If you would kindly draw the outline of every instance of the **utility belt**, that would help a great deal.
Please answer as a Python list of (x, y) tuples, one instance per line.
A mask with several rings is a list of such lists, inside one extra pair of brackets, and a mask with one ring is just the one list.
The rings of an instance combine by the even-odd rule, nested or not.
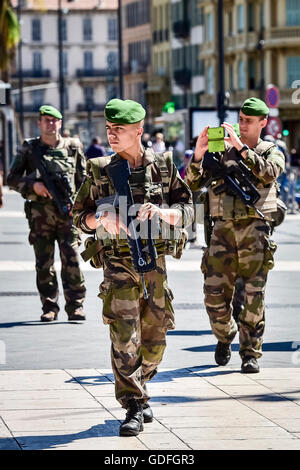
[[(85, 250), (80, 254), (84, 261), (90, 260), (91, 266), (97, 269), (103, 267), (103, 256), (112, 256), (120, 258), (131, 258), (130, 248), (127, 243), (122, 244), (119, 240), (107, 238), (103, 239), (99, 239), (92, 237), (88, 237), (84, 242)], [(177, 259), (181, 257), (188, 235), (186, 231), (182, 230), (180, 239), (163, 240), (159, 239), (154, 241), (154, 243), (158, 256), (163, 255), (170, 255)]]

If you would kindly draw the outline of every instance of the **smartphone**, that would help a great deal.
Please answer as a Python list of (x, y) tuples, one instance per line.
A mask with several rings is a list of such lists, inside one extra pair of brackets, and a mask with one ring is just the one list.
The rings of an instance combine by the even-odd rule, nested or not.
[(222, 127), (218, 127), (214, 128), (208, 128), (207, 133), (208, 131), (208, 151), (213, 153), (214, 152), (224, 152), (225, 150), (225, 144), (224, 139), (225, 135), (224, 128)]

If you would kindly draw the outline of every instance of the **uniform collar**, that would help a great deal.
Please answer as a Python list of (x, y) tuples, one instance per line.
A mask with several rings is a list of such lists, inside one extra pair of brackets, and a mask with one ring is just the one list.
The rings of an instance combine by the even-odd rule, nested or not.
[[(143, 153), (142, 164), (144, 168), (155, 161), (155, 154), (153, 150), (149, 148), (150, 149), (144, 149), (144, 155)], [(116, 153), (112, 155), (111, 161), (119, 160), (123, 158), (118, 154)]]

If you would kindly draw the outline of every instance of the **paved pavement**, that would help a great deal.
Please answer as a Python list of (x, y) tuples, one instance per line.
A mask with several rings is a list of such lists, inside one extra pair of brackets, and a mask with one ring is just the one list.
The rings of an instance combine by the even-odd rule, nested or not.
[(297, 286), (300, 271), (299, 254), (295, 251), (299, 242), (299, 215), (290, 216), (275, 235), (280, 244), (275, 271), (271, 273), (268, 289), (268, 319), (260, 374), (241, 374), (237, 343), (233, 345), (233, 357), (228, 367), (215, 367), (213, 357), (215, 345), (203, 307), (202, 285), (199, 270), (200, 251), (187, 250), (181, 262), (169, 261), (169, 281), (176, 292), (175, 303), (177, 329), (168, 334), (168, 345), (162, 367), (148, 387), (155, 418), (153, 423), (146, 424), (143, 432), (137, 437), (118, 437), (118, 431), (125, 414), (114, 397), (113, 375), (109, 366), (109, 349), (106, 329), (99, 320), (99, 308), (95, 304), (95, 294), (99, 281), (86, 264), (84, 268), (88, 286), (87, 309), (89, 313), (88, 320), (82, 324), (64, 321), (63, 311), (60, 321), (50, 325), (38, 323), (39, 303), (34, 284), (34, 268), (32, 260), (32, 249), (26, 243), (27, 229), (19, 195), (6, 194), (6, 205), (0, 213), (2, 251), (0, 264), (1, 298), (0, 383), (0, 450), (96, 449), (109, 452), (138, 450), (191, 452), (195, 450), (267, 449), (300, 450), (300, 381), (299, 318), (300, 292)]
[(118, 437), (119, 422), (124, 419), (124, 410), (119, 406), (114, 397), (113, 377), (110, 370), (85, 369), (75, 370), (38, 370), (0, 371), (0, 450), (7, 450), (82, 450), (129, 451), (138, 450), (157, 451), (228, 450), (268, 450), (300, 450), (300, 370), (295, 368), (275, 369), (264, 369), (258, 374), (246, 375), (230, 367), (205, 367), (201, 368), (161, 370), (149, 385), (152, 406), (155, 418), (152, 423), (145, 424), (143, 432), (136, 437)]

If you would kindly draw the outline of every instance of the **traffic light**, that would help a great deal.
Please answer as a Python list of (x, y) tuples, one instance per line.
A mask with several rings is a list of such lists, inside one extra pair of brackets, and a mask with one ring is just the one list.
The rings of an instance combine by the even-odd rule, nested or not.
[(166, 102), (164, 106), (163, 107), (163, 112), (170, 113), (174, 113), (175, 111), (175, 103), (173, 102)]
[(290, 136), (289, 135), (290, 133), (288, 129), (283, 129), (282, 134), (284, 137)]

